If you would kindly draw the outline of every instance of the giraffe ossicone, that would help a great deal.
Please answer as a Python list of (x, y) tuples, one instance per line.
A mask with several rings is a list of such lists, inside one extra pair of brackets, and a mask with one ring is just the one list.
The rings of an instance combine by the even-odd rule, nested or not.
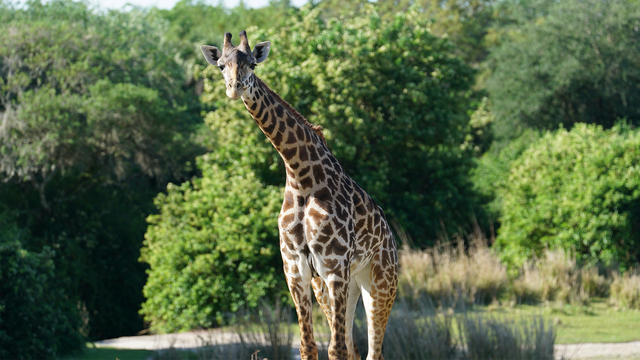
[(223, 51), (213, 46), (202, 46), (201, 50), (209, 63), (220, 68), (224, 76), (227, 96), (234, 100), (241, 98), (252, 117), (284, 160), (286, 171), (286, 184), (283, 203), (278, 221), (281, 254), (287, 283), (296, 307), (301, 335), (301, 359), (316, 360), (318, 356), (313, 333), (311, 287), (327, 318), (331, 331), (329, 354), (330, 360), (350, 360), (361, 359), (353, 338), (353, 322), (358, 299), (362, 295), (367, 318), (368, 348), (367, 360), (382, 360), (382, 344), (388, 319), (397, 292), (398, 254), (395, 240), (381, 208), (344, 171), (327, 147), (321, 128), (311, 124), (253, 73), (256, 65), (268, 57), (271, 45), (268, 41), (259, 43), (251, 50), (245, 31), (241, 31), (241, 44), (235, 47), (231, 42), (231, 33), (225, 33)]

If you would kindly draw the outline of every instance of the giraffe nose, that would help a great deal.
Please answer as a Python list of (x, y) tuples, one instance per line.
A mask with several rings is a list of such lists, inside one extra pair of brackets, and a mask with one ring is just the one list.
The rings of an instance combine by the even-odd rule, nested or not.
[(227, 86), (227, 90), (226, 92), (228, 97), (232, 98), (230, 99), (235, 99), (239, 98), (242, 92), (242, 86), (240, 82), (230, 82)]

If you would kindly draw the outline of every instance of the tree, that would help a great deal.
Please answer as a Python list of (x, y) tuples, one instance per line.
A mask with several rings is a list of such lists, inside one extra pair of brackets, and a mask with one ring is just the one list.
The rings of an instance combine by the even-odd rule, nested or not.
[(61, 1), (46, 2), (32, 1), (19, 9), (2, 4), (0, 31), (0, 115), (3, 125), (0, 130), (0, 204), (6, 204), (18, 212), (17, 225), (32, 235), (21, 246), (36, 254), (47, 248), (55, 250), (53, 258), (55, 275), (67, 296), (67, 302), (78, 312), (78, 303), (87, 310), (89, 338), (95, 339), (134, 334), (143, 328), (142, 318), (137, 313), (143, 300), (142, 288), (146, 279), (145, 266), (137, 261), (146, 226), (144, 218), (154, 210), (152, 200), (169, 179), (185, 179), (191, 170), (189, 163), (201, 149), (194, 142), (192, 134), (197, 131), (201, 121), (197, 96), (184, 86), (186, 78), (184, 69), (174, 60), (175, 48), (163, 39), (165, 23), (148, 12), (135, 9), (127, 13), (112, 11), (105, 13), (96, 11), (83, 2)]
[(29, 234), (17, 226), (16, 215), (3, 207), (0, 210), (0, 357), (4, 359), (32, 359), (53, 358), (80, 349), (83, 342), (78, 330), (81, 325), (81, 320), (75, 305), (66, 301), (66, 295), (55, 276), (53, 257), (55, 252), (49, 248), (45, 248), (40, 252), (33, 252), (24, 248), (23, 244), (29, 241)]
[[(429, 27), (435, 36), (449, 38), (456, 46), (452, 51), (472, 66), (478, 66), (488, 54), (487, 48), (484, 40), (489, 31), (494, 20), (494, 0), (477, 0), (469, 1), (449, 0), (445, 1), (427, 0), (379, 0), (372, 3), (379, 15), (388, 20), (393, 20), (397, 14), (413, 10), (416, 16), (429, 22)], [(326, 17), (347, 16), (353, 12), (358, 13), (367, 11), (367, 7), (371, 5), (366, 2), (346, 2), (338, 0), (316, 1), (316, 5)]]
[(640, 222), (640, 169), (637, 164), (640, 157), (640, 130), (631, 130), (625, 125), (618, 125), (609, 130), (603, 130), (602, 126), (578, 124), (570, 131), (563, 129), (553, 132), (548, 132), (513, 162), (508, 180), (498, 194), (501, 199), (502, 225), (498, 233), (495, 246), (512, 265), (519, 266), (528, 258), (535, 255), (541, 256), (545, 248), (575, 251), (580, 260), (592, 262), (617, 263), (625, 267), (634, 266), (640, 262), (638, 226)]
[(206, 62), (200, 53), (200, 45), (207, 44), (221, 46), (223, 42), (223, 36), (225, 31), (236, 33), (251, 26), (256, 26), (260, 28), (276, 28), (283, 25), (290, 12), (296, 11), (289, 0), (271, 0), (268, 5), (258, 9), (246, 8), (243, 2), (231, 9), (225, 7), (221, 4), (212, 6), (200, 0), (181, 0), (171, 9), (151, 9), (152, 13), (168, 21), (168, 28), (164, 35), (180, 49), (178, 55), (188, 70), (192, 70), (195, 64), (206, 66)]
[(610, 129), (619, 118), (625, 118), (632, 124), (640, 124), (640, 45), (640, 9), (636, 2), (624, 0), (586, 1), (571, 0), (565, 1), (532, 0), (514, 2), (508, 7), (513, 21), (509, 26), (501, 46), (493, 52), (490, 58), (493, 73), (487, 83), (487, 88), (493, 101), (496, 135), (501, 138), (512, 138), (526, 128), (543, 129), (555, 129), (561, 124), (567, 129), (578, 123), (595, 123)]

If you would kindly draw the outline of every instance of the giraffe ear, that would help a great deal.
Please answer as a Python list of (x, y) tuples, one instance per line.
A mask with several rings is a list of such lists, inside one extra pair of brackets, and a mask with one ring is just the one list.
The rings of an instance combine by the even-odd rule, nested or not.
[(269, 53), (271, 44), (270, 41), (267, 41), (256, 44), (252, 53), (253, 55), (256, 59), (256, 63), (260, 63), (266, 59)]
[(202, 47), (201, 45), (201, 50), (206, 59), (209, 64), (216, 66), (218, 66), (217, 60), (221, 57), (222, 57), (222, 54), (218, 48), (214, 46), (203, 45)]

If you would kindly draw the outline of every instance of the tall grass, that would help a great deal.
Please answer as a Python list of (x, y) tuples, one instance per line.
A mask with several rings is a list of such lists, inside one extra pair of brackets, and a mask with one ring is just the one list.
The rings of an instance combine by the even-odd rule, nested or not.
[[(454, 304), (471, 304), (486, 305), (500, 301), (513, 304), (524, 303), (587, 304), (590, 298), (607, 296), (612, 281), (599, 273), (599, 269), (594, 266), (579, 266), (574, 255), (562, 250), (546, 251), (541, 258), (531, 260), (522, 268), (517, 276), (508, 277), (506, 267), (487, 245), (490, 241), (477, 226), (474, 232), (464, 237), (458, 237), (455, 242), (447, 242), (426, 250), (415, 250), (405, 246), (400, 252), (399, 298), (415, 301), (424, 297), (430, 299), (440, 307), (450, 307)], [(632, 299), (633, 280), (619, 277), (616, 293)]]
[(475, 231), (465, 239), (460, 238), (455, 245), (449, 242), (441, 244), (433, 248), (420, 251), (411, 249), (406, 246), (400, 251), (399, 297), (414, 300), (426, 297), (441, 306), (454, 304), (462, 302), (467, 303), (486, 304), (496, 300), (507, 289), (509, 284), (506, 267), (502, 264), (497, 256), (491, 252), (487, 244), (487, 240), (481, 231)]
[[(410, 302), (401, 300), (394, 305), (386, 330), (383, 351), (384, 358), (398, 360), (418, 360), (427, 359), (450, 360), (503, 359), (526, 360), (552, 360), (556, 331), (541, 315), (528, 318), (510, 319), (479, 312), (467, 312), (464, 305), (458, 306), (459, 312), (440, 309), (424, 297), (419, 300)], [(364, 320), (364, 313), (360, 304), (357, 313), (354, 331), (355, 342), (363, 359), (367, 353), (366, 326)], [(315, 318), (323, 321), (314, 324), (316, 339), (323, 339), (327, 341), (318, 341), (319, 360), (328, 360), (327, 352), (329, 329), (323, 318), (319, 315)]]
[(593, 266), (578, 267), (575, 257), (562, 250), (546, 251), (542, 258), (530, 261), (524, 267), (521, 274), (512, 283), (511, 291), (514, 298), (518, 303), (529, 303), (546, 302), (582, 304), (588, 303), (589, 299), (595, 296), (605, 296), (608, 290), (609, 282), (606, 278), (598, 273), (598, 268)]
[(637, 271), (629, 271), (622, 275), (617, 272), (613, 273), (613, 279), (610, 290), (610, 298), (609, 300), (611, 304), (619, 308), (626, 309), (640, 309), (640, 271), (636, 270)]
[(554, 346), (556, 334), (551, 323), (546, 322), (542, 316), (534, 316), (533, 318), (516, 320), (480, 313), (475, 314), (465, 314), (459, 317), (461, 344), (465, 344), (462, 359), (477, 360), (504, 359), (523, 360), (554, 359)]

